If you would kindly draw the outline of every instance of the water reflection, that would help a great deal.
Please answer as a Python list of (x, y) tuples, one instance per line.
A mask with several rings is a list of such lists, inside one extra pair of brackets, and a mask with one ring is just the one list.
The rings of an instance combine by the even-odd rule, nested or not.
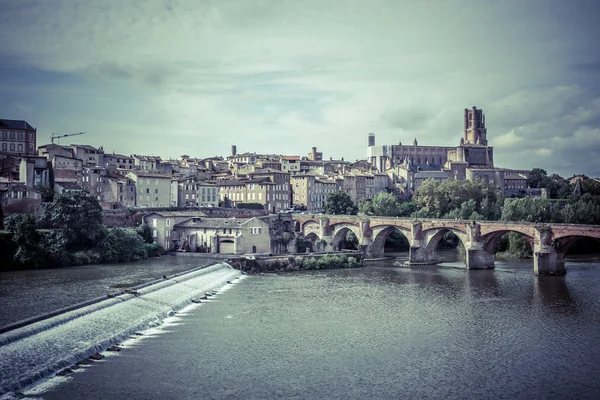
[(566, 277), (562, 276), (535, 276), (533, 280), (533, 290), (532, 305), (542, 308), (545, 310), (559, 314), (566, 314), (573, 315), (578, 313), (577, 301), (572, 296), (566, 282)]
[(471, 297), (482, 298), (493, 298), (502, 297), (502, 294), (495, 270), (466, 270), (465, 275), (466, 275), (465, 284), (465, 292), (469, 294)]

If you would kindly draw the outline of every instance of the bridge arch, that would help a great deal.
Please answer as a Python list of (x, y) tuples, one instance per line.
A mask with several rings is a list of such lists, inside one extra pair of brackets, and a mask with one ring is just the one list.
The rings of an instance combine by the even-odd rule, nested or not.
[(424, 246), (427, 250), (435, 252), (438, 246), (440, 241), (446, 233), (450, 232), (454, 234), (458, 238), (460, 243), (466, 251), (467, 247), (468, 239), (466, 233), (460, 230), (453, 227), (441, 227), (422, 231), (426, 239)]
[(360, 229), (358, 226), (346, 223), (342, 223), (336, 224), (330, 226), (333, 232), (331, 245), (332, 245), (334, 250), (339, 250), (340, 243), (345, 237), (349, 231), (353, 232), (359, 241), (360, 245), (361, 235)]
[(385, 244), (389, 236), (393, 232), (398, 232), (404, 236), (410, 244), (411, 233), (410, 229), (400, 226), (390, 225), (385, 227), (384, 227), (376, 232), (374, 231), (373, 241), (370, 246), (370, 252), (372, 256), (376, 258), (383, 257), (385, 250)]
[(501, 238), (508, 233), (514, 232), (520, 234), (527, 242), (533, 251), (534, 247), (535, 239), (529, 234), (517, 229), (499, 229), (501, 230), (492, 231), (481, 237), (483, 244), (483, 250), (490, 254), (495, 254), (495, 250)]
[(320, 241), (320, 237), (314, 232), (310, 232), (304, 236), (305, 243), (307, 243), (311, 253), (317, 250), (318, 242)]

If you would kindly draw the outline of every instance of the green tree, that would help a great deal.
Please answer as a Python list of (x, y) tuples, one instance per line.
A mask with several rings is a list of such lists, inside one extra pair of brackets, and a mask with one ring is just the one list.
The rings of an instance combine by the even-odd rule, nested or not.
[(502, 208), (501, 220), (506, 221), (539, 222), (549, 223), (550, 222), (562, 222), (562, 218), (557, 206), (549, 201), (548, 199), (536, 198), (528, 198), (506, 199)]
[(15, 214), (7, 218), (6, 228), (12, 235), (12, 239), (16, 246), (16, 250), (13, 257), (13, 263), (26, 266), (35, 266), (39, 260), (40, 254), (39, 245), (40, 237), (36, 229), (36, 220), (34, 216), (30, 214)]
[(419, 217), (434, 218), (499, 220), (501, 213), (501, 209), (504, 199), (503, 191), (486, 180), (481, 179), (460, 181), (456, 180), (448, 180), (441, 182), (428, 178), (421, 186), (414, 195), (413, 200), (419, 210), (414, 214)]
[(103, 227), (102, 210), (96, 198), (92, 195), (86, 192), (80, 191), (74, 191), (70, 192), (64, 192), (54, 197), (54, 201), (47, 206), (45, 212), (45, 219), (50, 222), (53, 227), (60, 229), (65, 245), (69, 249), (75, 249), (93, 245), (101, 238), (104, 232)]
[(514, 257), (519, 258), (532, 258), (533, 254), (532, 248), (525, 238), (519, 233), (515, 232), (509, 232), (509, 251)]
[(356, 236), (353, 231), (349, 230), (348, 231), (344, 237), (340, 242), (339, 247), (340, 251), (342, 249), (357, 249), (358, 247), (359, 242), (357, 237)]
[(544, 188), (547, 183), (548, 179), (547, 173), (544, 169), (538, 168), (534, 168), (528, 176), (527, 181), (529, 188)]
[(44, 202), (52, 202), (54, 198), (54, 189), (50, 186), (48, 185), (38, 184), (33, 188), (41, 194), (43, 203)]
[(111, 228), (99, 243), (98, 247), (100, 251), (101, 262), (109, 263), (135, 261), (141, 259), (145, 259), (147, 255), (142, 237), (134, 229), (116, 228)]
[(371, 202), (373, 215), (382, 216), (396, 217), (399, 213), (399, 203), (396, 197), (391, 193), (381, 192), (374, 196)]
[(138, 235), (145, 241), (143, 242), (150, 244), (154, 242), (151, 229), (148, 224), (142, 223), (136, 227), (135, 230)]
[(369, 215), (373, 215), (372, 207), (372, 203), (371, 199), (366, 198), (364, 199), (359, 200), (358, 205), (358, 213)]
[(329, 214), (344, 215), (357, 215), (357, 208), (348, 194), (342, 191), (338, 191), (327, 195), (325, 203), (325, 213)]

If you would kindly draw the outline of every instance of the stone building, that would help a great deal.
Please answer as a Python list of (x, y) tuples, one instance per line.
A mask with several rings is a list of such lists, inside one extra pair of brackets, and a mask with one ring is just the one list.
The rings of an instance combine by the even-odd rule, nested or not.
[(125, 175), (136, 183), (136, 206), (141, 208), (158, 207), (169, 207), (171, 203), (171, 178), (170, 174), (165, 174), (156, 172), (140, 170), (134, 170)]
[(256, 217), (243, 219), (235, 218), (210, 218), (194, 217), (173, 226), (177, 239), (173, 239), (173, 245), (187, 251), (226, 254), (272, 253), (268, 220), (263, 217)]
[(76, 158), (82, 160), (84, 166), (96, 166), (105, 167), (104, 152), (102, 147), (98, 148), (88, 145), (81, 145), (73, 144), (69, 146), (73, 149), (75, 159)]
[(6, 215), (18, 213), (29, 213), (38, 215), (43, 212), (41, 205), (42, 203), (42, 195), (36, 190), (22, 182), (16, 181), (10, 181), (0, 177), (0, 203), (4, 214)]
[[(375, 146), (375, 134), (370, 133), (368, 137), (367, 160), (381, 171), (386, 171), (397, 191), (402, 192), (405, 198), (409, 196), (419, 187), (421, 182), (429, 176), (437, 180), (451, 179), (462, 180), (484, 179), (492, 182), (507, 193), (512, 190), (522, 190), (526, 184), (527, 170), (515, 170), (494, 167), (493, 147), (488, 145), (486, 121), (482, 110), (474, 107), (464, 110), (463, 118), (464, 126), (463, 135), (458, 146), (454, 147), (434, 146), (422, 146), (414, 139), (412, 146), (395, 145), (387, 146)], [(406, 186), (401, 188), (403, 182)]]

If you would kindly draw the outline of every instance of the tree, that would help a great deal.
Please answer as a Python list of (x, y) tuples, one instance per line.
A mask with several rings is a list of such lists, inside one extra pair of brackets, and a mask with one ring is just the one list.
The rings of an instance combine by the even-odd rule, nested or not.
[(34, 189), (39, 192), (42, 197), (42, 201), (45, 202), (52, 202), (54, 198), (54, 189), (50, 186), (48, 185), (39, 184), (35, 185)]
[(34, 266), (38, 260), (40, 253), (38, 245), (40, 241), (40, 237), (36, 229), (36, 220), (34, 216), (30, 214), (15, 214), (6, 219), (6, 228), (12, 235), (12, 239), (16, 246), (16, 250), (13, 257), (13, 261), (17, 264), (30, 266)]
[(501, 220), (506, 221), (539, 222), (562, 222), (561, 214), (557, 210), (556, 205), (551, 203), (548, 199), (534, 198), (520, 198), (518, 199), (506, 199), (502, 211)]
[(530, 188), (544, 188), (547, 182), (548, 178), (547, 173), (544, 169), (538, 168), (534, 168), (528, 176), (527, 183)]
[(381, 192), (374, 196), (372, 200), (372, 209), (373, 215), (382, 216), (387, 216), (394, 217), (398, 216), (398, 211), (399, 203), (396, 197), (392, 193)]
[(372, 208), (372, 203), (371, 199), (366, 198), (364, 199), (359, 200), (358, 205), (358, 212), (362, 214), (373, 215)]
[(79, 191), (73, 191), (71, 192), (64, 192), (56, 196), (53, 202), (49, 204), (45, 211), (45, 219), (50, 222), (53, 227), (61, 229), (61, 233), (67, 248), (74, 249), (92, 245), (100, 239), (104, 233), (104, 230), (101, 206), (95, 197), (87, 192)]
[(356, 236), (353, 231), (349, 230), (346, 234), (342, 239), (339, 244), (339, 248), (340, 250), (345, 249), (357, 249), (358, 247), (359, 242), (357, 237)]
[(325, 203), (325, 213), (329, 214), (344, 215), (353, 215), (357, 214), (357, 208), (348, 194), (342, 191), (338, 191), (327, 195)]
[(154, 242), (151, 229), (148, 224), (142, 223), (136, 227), (135, 230), (138, 235), (145, 241), (143, 242), (150, 244)]
[(501, 209), (504, 199), (502, 190), (486, 180), (481, 179), (460, 181), (456, 180), (448, 180), (441, 182), (428, 178), (415, 193), (413, 200), (419, 209), (415, 216), (430, 218), (471, 219), (498, 220), (501, 215)]

